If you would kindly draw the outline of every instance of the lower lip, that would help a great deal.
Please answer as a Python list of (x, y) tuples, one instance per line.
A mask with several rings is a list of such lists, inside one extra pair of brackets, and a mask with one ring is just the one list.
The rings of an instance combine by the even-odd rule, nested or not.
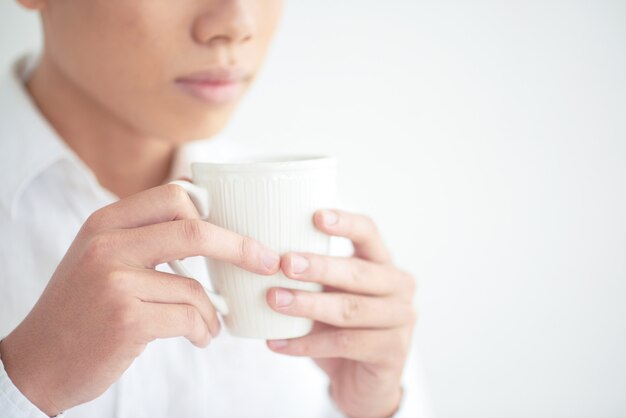
[(190, 95), (207, 103), (220, 105), (232, 102), (240, 96), (242, 88), (242, 82), (238, 81), (219, 83), (196, 82), (183, 80), (177, 80), (176, 83), (183, 91)]

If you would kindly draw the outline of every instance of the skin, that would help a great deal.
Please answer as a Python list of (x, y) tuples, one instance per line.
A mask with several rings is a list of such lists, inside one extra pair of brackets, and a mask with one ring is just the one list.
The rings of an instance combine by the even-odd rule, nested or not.
[(395, 266), (375, 224), (369, 217), (338, 210), (320, 210), (315, 213), (313, 221), (317, 229), (327, 234), (351, 239), (354, 249), (354, 256), (345, 258), (310, 254), (287, 253), (281, 257), (281, 270), (292, 279), (321, 283), (326, 290), (320, 294), (286, 289), (270, 289), (266, 299), (272, 308), (284, 314), (311, 318), (317, 321), (313, 333), (297, 339), (268, 341), (268, 346), (276, 352), (289, 355), (311, 357), (330, 378), (332, 397), (340, 409), (350, 417), (388, 417), (396, 410), (401, 398), (400, 382), (417, 317), (412, 301), (417, 284), (413, 277)]
[(161, 185), (168, 174), (173, 153), (184, 142), (217, 134), (225, 125), (238, 105), (238, 99), (222, 104), (208, 104), (182, 93), (173, 82), (175, 78), (217, 66), (237, 66), (246, 70), (244, 93), (259, 71), (280, 15), (282, 0), (183, 0), (171, 3), (151, 0), (21, 0), (22, 5), (40, 11), (44, 27), (45, 45), (43, 56), (27, 86), (39, 109), (66, 142), (95, 173), (100, 183), (122, 199), (95, 212), (84, 224), (30, 314), (0, 344), (3, 363), (15, 386), (49, 416), (100, 396), (114, 382), (151, 341), (160, 338), (183, 337), (203, 348), (218, 334), (220, 325), (213, 307), (196, 280), (154, 271), (155, 266), (166, 261), (200, 255), (230, 262), (258, 274), (275, 274), (280, 268), (291, 279), (318, 282), (326, 287), (323, 293), (292, 292), (286, 289), (271, 289), (266, 296), (269, 306), (283, 314), (313, 318), (316, 322), (313, 334), (288, 341), (267, 341), (269, 348), (284, 355), (309, 356), (329, 376), (332, 397), (340, 409), (349, 417), (386, 417), (396, 411), (402, 395), (400, 381), (417, 316), (411, 302), (416, 280), (395, 266), (374, 222), (367, 216), (336, 210), (318, 210), (312, 222), (324, 233), (351, 239), (355, 255), (346, 258), (290, 253), (279, 256), (258, 242), (202, 221), (186, 193), (176, 185)]
[(38, 106), (62, 137), (94, 171), (101, 184), (121, 197), (161, 184), (166, 177), (175, 148), (182, 143), (195, 139), (211, 137), (223, 129), (237, 106), (238, 100), (222, 105), (206, 104), (183, 93), (174, 82), (176, 78), (215, 67), (240, 67), (249, 75), (244, 84), (244, 93), (253, 81), (261, 66), (280, 16), (282, 0), (188, 0), (172, 2), (145, 0), (134, 1), (118, 0), (22, 0), (24, 4), (40, 11), (44, 29), (45, 45), (43, 57), (28, 86)]

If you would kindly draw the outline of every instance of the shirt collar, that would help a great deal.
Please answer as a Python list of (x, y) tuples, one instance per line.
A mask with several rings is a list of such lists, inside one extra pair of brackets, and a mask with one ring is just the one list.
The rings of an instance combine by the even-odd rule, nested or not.
[[(0, 188), (0, 205), (13, 217), (17, 214), (20, 197), (32, 182), (47, 169), (60, 160), (68, 160), (78, 169), (83, 178), (95, 194), (108, 201), (117, 199), (114, 195), (99, 184), (94, 174), (63, 140), (40, 112), (25, 86), (38, 62), (39, 56), (27, 55), (18, 59), (10, 69), (9, 73), (0, 82), (0, 172), (5, 173), (1, 177), (5, 183)], [(255, 155), (258, 151), (250, 147), (228, 141), (222, 135), (213, 138), (193, 141), (178, 148), (169, 178), (191, 177), (190, 161), (217, 161), (237, 157)]]
[(39, 57), (32, 55), (26, 55), (17, 60), (9, 69), (9, 73), (4, 76), (0, 85), (0, 169), (3, 173), (2, 178), (4, 183), (0, 191), (0, 203), (7, 212), (14, 216), (17, 209), (17, 204), (23, 192), (34, 179), (45, 170), (60, 159), (67, 158), (73, 159), (71, 151), (41, 114), (26, 89), (25, 85), (36, 65)]

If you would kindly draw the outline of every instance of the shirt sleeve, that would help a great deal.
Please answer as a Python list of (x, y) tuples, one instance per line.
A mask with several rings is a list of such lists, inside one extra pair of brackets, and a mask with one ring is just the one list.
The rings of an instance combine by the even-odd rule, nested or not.
[[(0, 415), (4, 418), (50, 418), (40, 410), (26, 398), (12, 382), (6, 372), (0, 357)], [(62, 418), (64, 414), (60, 414), (56, 418)]]

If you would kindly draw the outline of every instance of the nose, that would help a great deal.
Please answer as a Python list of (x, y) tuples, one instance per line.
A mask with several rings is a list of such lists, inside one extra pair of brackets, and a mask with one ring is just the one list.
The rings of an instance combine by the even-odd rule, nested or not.
[(252, 11), (248, 4), (248, 0), (218, 0), (210, 6), (210, 10), (204, 11), (195, 19), (192, 30), (192, 34), (195, 42), (205, 45), (210, 45), (222, 42), (229, 43), (243, 43), (252, 39), (255, 29), (255, 23)]

